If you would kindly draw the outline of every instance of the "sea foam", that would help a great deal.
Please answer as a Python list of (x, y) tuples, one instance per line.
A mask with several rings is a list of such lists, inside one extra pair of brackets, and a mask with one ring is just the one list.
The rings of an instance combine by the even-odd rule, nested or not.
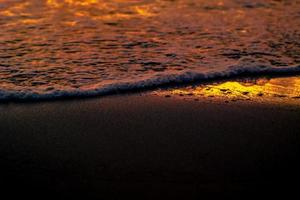
[(79, 1), (14, 0), (1, 2), (0, 11), (0, 100), (5, 101), (54, 99), (72, 97), (83, 97), (154, 88), (164, 85), (177, 84), (184, 84), (197, 81), (213, 81), (217, 79), (248, 75), (287, 74), (295, 74), (299, 72), (300, 58), (300, 0), (288, 1), (258, 0), (254, 1), (227, 0), (221, 3), (215, 0), (180, 0), (176, 1), (154, 0), (128, 1), (111, 0)]
[(64, 90), (56, 90), (48, 92), (36, 93), (38, 92), (18, 91), (10, 91), (0, 90), (0, 101), (25, 101), (46, 100), (66, 98), (77, 97), (89, 97), (120, 93), (123, 92), (131, 92), (137, 90), (154, 89), (160, 86), (166, 86), (169, 84), (183, 84), (195, 82), (208, 81), (213, 81), (217, 79), (240, 77), (245, 76), (249, 77), (255, 75), (277, 75), (296, 74), (300, 73), (300, 65), (288, 67), (275, 68), (264, 66), (238, 67), (233, 67), (228, 70), (221, 72), (216, 72), (202, 73), (189, 71), (179, 74), (172, 74), (155, 77), (143, 80), (135, 81), (119, 82), (102, 86), (97, 88), (84, 89)]

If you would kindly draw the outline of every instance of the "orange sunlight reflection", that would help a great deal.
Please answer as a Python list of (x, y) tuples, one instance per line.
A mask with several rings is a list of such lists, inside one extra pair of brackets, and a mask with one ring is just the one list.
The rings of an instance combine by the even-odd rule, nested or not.
[(246, 100), (271, 101), (283, 101), (287, 103), (295, 103), (300, 104), (300, 76), (294, 77), (287, 77), (271, 78), (245, 79), (232, 81), (228, 81), (210, 84), (194, 86), (190, 86), (183, 88), (179, 88), (166, 90), (162, 90), (154, 93), (158, 95), (167, 97), (172, 96), (178, 96), (182, 98), (189, 99), (199, 100), (199, 97), (205, 98), (220, 99), (227, 101)]
[(64, 5), (65, 4), (75, 5), (86, 6), (93, 4), (98, 3), (98, 0), (62, 0), (64, 1), (60, 0), (47, 0), (47, 4), (54, 7), (59, 7)]
[[(268, 70), (300, 71), (300, 28), (300, 20), (290, 20), (299, 17), (300, 0), (290, 2), (265, 0), (261, 1), (217, 0), (0, 0), (0, 90), (7, 91), (12, 94), (21, 94), (56, 95), (57, 91), (78, 92), (104, 91), (120, 87), (127, 89), (158, 85), (177, 78), (184, 83), (193, 79), (194, 73), (199, 74), (238, 73), (249, 70), (253, 71)], [(175, 95), (194, 98), (202, 97), (219, 97), (231, 99), (292, 99), (299, 102), (299, 78), (265, 78), (225, 82), (158, 92), (164, 95)]]
[[(155, 15), (152, 11), (153, 7), (152, 4), (158, 4), (154, 2), (147, 5), (141, 4), (141, 2), (133, 0), (129, 1), (121, 0), (108, 1), (102, 0), (47, 0), (47, 4), (50, 8), (57, 9), (59, 8), (68, 9), (77, 17), (88, 17), (95, 20), (104, 19), (104, 20), (109, 19), (124, 19), (134, 17), (136, 16), (132, 14), (135, 14), (140, 16), (149, 17)], [(104, 11), (107, 12), (107, 15), (100, 15), (96, 13), (100, 11)], [(122, 3), (126, 4), (127, 6), (122, 9)]]

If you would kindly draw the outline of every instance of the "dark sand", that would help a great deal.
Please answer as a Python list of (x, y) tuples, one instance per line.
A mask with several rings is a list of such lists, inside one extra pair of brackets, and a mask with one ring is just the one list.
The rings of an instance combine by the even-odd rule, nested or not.
[(106, 199), (119, 199), (133, 194), (141, 199), (162, 199), (173, 198), (184, 199), (192, 197), (233, 196), (240, 195), (244, 198), (261, 193), (267, 196), (288, 195), (296, 193), (299, 185), (300, 115), (300, 107), (246, 102), (223, 103), (203, 101), (196, 102), (173, 98), (166, 98), (147, 94), (143, 95), (135, 94), (82, 100), (16, 104), (0, 104), (0, 142), (1, 190), (13, 196), (18, 195), (25, 197), (29, 195), (43, 199), (50, 197), (95, 197)]

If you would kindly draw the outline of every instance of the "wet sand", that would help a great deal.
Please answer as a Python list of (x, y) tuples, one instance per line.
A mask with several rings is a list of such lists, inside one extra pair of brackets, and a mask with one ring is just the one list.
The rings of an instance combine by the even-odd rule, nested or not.
[(281, 195), (286, 196), (297, 192), (299, 178), (300, 114), (300, 107), (295, 105), (261, 104), (256, 102), (240, 101), (232, 103), (186, 100), (178, 98), (167, 98), (146, 93), (81, 100), (15, 104), (0, 104), (0, 170), (1, 190), (10, 194), (11, 197), (17, 195), (59, 199), (69, 197), (95, 197), (109, 199), (117, 199), (133, 195), (142, 199), (162, 199), (171, 198), (175, 199), (208, 197), (239, 196), (246, 198), (250, 196), (266, 195), (267, 197)]
[[(300, 51), (300, 0), (287, 1), (263, 0), (257, 1), (225, 0), (127, 0), (0, 0), (0, 198), (9, 193), (10, 197), (18, 196), (45, 199), (64, 199), (97, 197), (101, 199), (121, 199), (132, 194), (142, 199), (182, 199), (220, 196), (239, 196), (243, 199), (263, 193), (268, 197), (297, 193), (299, 176), (300, 120), (300, 77), (284, 77), (278, 81), (267, 80), (242, 82), (216, 83), (221, 78), (235, 78), (248, 75), (299, 75)], [(81, 97), (143, 89), (158, 89), (154, 92), (117, 95), (90, 99), (51, 101), (58, 98)], [(214, 83), (203, 86), (160, 90), (155, 87), (176, 84), (181, 85), (210, 80)], [(42, 100), (48, 98), (50, 102), (30, 103), (5, 103), (1, 102)]]
[(252, 101), (256, 103), (265, 104), (290, 105), (295, 105), (300, 106), (300, 75), (295, 75), (293, 76), (279, 76), (251, 77), (247, 77), (236, 79), (221, 80), (212, 82), (208, 82), (200, 84), (191, 84), (187, 86), (180, 86), (152, 91), (154, 92), (152, 93), (159, 96), (172, 97), (188, 100), (193, 100), (197, 101), (202, 100), (206, 100), (218, 102), (224, 102), (248, 101)]

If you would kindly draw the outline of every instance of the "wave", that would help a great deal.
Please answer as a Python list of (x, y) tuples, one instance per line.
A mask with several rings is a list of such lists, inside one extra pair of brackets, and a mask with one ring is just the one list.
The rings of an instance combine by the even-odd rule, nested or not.
[(14, 91), (0, 90), (0, 101), (33, 101), (50, 100), (68, 98), (79, 98), (100, 96), (119, 93), (124, 92), (129, 92), (139, 90), (154, 89), (161, 86), (165, 86), (169, 85), (174, 84), (178, 85), (204, 81), (211, 81), (229, 78), (248, 76), (284, 75), (294, 75), (300, 73), (300, 65), (285, 67), (272, 67), (263, 65), (249, 66), (235, 66), (230, 67), (224, 71), (220, 71), (204, 73), (199, 72), (195, 71), (185, 71), (179, 74), (169, 74), (161, 75), (149, 78), (142, 80), (135, 81), (119, 82), (100, 86), (95, 88), (89, 89), (60, 90), (57, 90), (45, 93), (41, 93), (24, 91)]

